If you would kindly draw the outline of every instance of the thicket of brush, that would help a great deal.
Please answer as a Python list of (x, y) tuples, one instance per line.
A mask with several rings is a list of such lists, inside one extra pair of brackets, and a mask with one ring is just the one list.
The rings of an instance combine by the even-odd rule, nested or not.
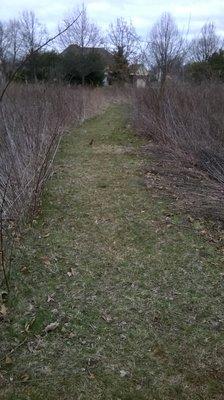
[(0, 283), (2, 278), (7, 282), (10, 255), (13, 249), (13, 240), (17, 234), (18, 230), (26, 219), (33, 216), (37, 210), (39, 198), (45, 183), (51, 171), (51, 167), (61, 138), (68, 128), (76, 126), (86, 119), (95, 115), (113, 101), (120, 101), (125, 98), (126, 94), (117, 88), (94, 89), (63, 86), (31, 85), (13, 85), (7, 92), (0, 106), (0, 258), (2, 277), (0, 272)]
[(149, 185), (164, 185), (178, 200), (180, 204), (201, 216), (224, 222), (224, 88), (222, 84), (211, 84), (196, 86), (184, 84), (169, 84), (163, 92), (151, 87), (136, 92), (134, 106), (134, 126), (138, 133), (148, 138), (150, 142), (145, 149), (150, 155), (154, 157), (154, 161), (149, 168), (147, 176)]

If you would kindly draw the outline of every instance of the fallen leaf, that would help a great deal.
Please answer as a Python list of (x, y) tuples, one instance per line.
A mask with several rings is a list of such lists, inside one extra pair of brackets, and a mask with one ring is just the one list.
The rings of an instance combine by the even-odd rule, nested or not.
[(42, 237), (45, 238), (46, 238), (50, 236), (50, 233), (47, 233), (47, 234)]
[(106, 322), (110, 323), (112, 321), (112, 317), (108, 314), (104, 313), (102, 316), (102, 317)]
[(28, 333), (30, 329), (34, 323), (36, 319), (36, 317), (33, 317), (32, 319), (25, 324), (25, 331)]
[(120, 372), (120, 376), (123, 378), (129, 375), (129, 372), (124, 370), (121, 370)]
[(24, 274), (28, 274), (29, 273), (29, 269), (25, 266), (21, 268), (20, 271), (20, 272)]
[(70, 271), (67, 272), (67, 275), (70, 277), (75, 276), (76, 271), (75, 270), (74, 268), (70, 268)]
[(42, 350), (44, 346), (44, 342), (42, 338), (43, 337), (37, 336), (36, 336), (34, 340), (32, 340), (27, 343), (27, 347), (29, 351), (29, 352), (34, 353), (40, 350), (41, 348)]
[(34, 353), (35, 351), (34, 347), (32, 342), (28, 342), (27, 347), (30, 353)]
[(54, 297), (55, 293), (54, 293), (50, 295), (48, 295), (47, 300), (48, 304), (50, 302), (52, 302), (54, 301)]
[(34, 305), (31, 303), (29, 303), (28, 310), (30, 312), (32, 312), (34, 309)]
[(7, 315), (7, 309), (5, 305), (3, 304), (1, 305), (0, 306), (0, 315), (4, 317)]
[(51, 263), (50, 258), (48, 256), (45, 256), (41, 257), (41, 258), (43, 262), (46, 267), (49, 267)]
[(47, 333), (54, 331), (58, 328), (59, 324), (58, 322), (53, 322), (55, 323), (52, 323), (46, 326), (44, 330), (46, 334)]
[(6, 354), (5, 361), (6, 366), (7, 365), (11, 365), (13, 362), (12, 358), (7, 355)]
[(25, 373), (21, 375), (20, 378), (21, 382), (25, 383), (26, 382), (30, 379), (30, 376), (26, 373)]
[(8, 295), (8, 292), (3, 290), (4, 291), (0, 291), (0, 301), (4, 301), (3, 302), (7, 299)]

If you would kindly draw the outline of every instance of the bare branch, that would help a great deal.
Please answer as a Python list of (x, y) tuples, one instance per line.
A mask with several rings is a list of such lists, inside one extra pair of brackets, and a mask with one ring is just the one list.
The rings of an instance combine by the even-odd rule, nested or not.
[(199, 37), (195, 39), (193, 39), (190, 46), (191, 50), (191, 58), (195, 61), (201, 62), (206, 61), (216, 52), (218, 52), (221, 47), (221, 39), (216, 33), (215, 25), (211, 22), (203, 25)]
[(34, 50), (32, 54), (28, 54), (25, 58), (19, 65), (15, 70), (6, 84), (1, 93), (0, 98), (0, 103), (1, 103), (6, 92), (8, 88), (13, 81), (17, 74), (24, 66), (27, 62), (33, 55), (37, 53), (60, 36), (61, 35), (67, 31), (79, 18), (81, 16), (81, 12), (69, 25), (65, 27), (65, 29), (61, 31), (54, 36), (50, 38), (44, 43), (42, 44)]
[(128, 61), (133, 60), (138, 55), (139, 45), (140, 39), (136, 32), (134, 27), (130, 21), (129, 25), (128, 22), (122, 18), (118, 18), (115, 24), (110, 24), (108, 35), (108, 39), (109, 45), (115, 53), (120, 53)]
[[(101, 32), (97, 25), (95, 24), (88, 18), (87, 11), (84, 4), (80, 10), (79, 8), (66, 18), (64, 20), (62, 26), (64, 28), (63, 32), (60, 36), (60, 44), (63, 48), (67, 47), (72, 44), (77, 44), (80, 48), (91, 47), (97, 47), (102, 45), (103, 41)], [(77, 15), (81, 17), (77, 19)], [(62, 28), (59, 28), (60, 32)], [(71, 22), (75, 20), (75, 22)]]
[(171, 15), (165, 12), (161, 17), (159, 21), (154, 25), (149, 35), (146, 52), (152, 66), (156, 68), (159, 75), (159, 79), (163, 84), (165, 81), (167, 76), (175, 65), (182, 62), (184, 55), (184, 42), (175, 22)]

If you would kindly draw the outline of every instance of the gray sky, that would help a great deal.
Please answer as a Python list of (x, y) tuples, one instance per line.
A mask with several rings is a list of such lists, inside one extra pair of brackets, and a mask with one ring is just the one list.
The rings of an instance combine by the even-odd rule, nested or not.
[[(197, 34), (204, 22), (213, 21), (216, 25), (217, 31), (224, 36), (224, 0), (109, 0), (87, 0), (85, 3), (87, 7), (89, 16), (103, 28), (106, 28), (108, 24), (120, 16), (131, 19), (138, 33), (144, 36), (153, 24), (163, 12), (168, 11), (174, 16), (181, 31), (187, 33), (189, 22), (190, 19), (190, 34)], [(20, 12), (25, 9), (34, 11), (41, 22), (45, 23), (51, 33), (55, 32), (58, 23), (68, 11), (74, 9), (81, 3), (73, 0), (0, 0), (0, 20), (6, 20), (10, 18), (17, 17)]]

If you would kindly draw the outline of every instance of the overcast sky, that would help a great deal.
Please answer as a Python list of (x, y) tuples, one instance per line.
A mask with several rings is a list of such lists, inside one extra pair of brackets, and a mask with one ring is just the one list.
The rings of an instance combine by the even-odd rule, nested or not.
[[(135, 26), (138, 33), (144, 36), (146, 33), (163, 12), (167, 11), (172, 13), (176, 20), (181, 31), (186, 32), (190, 25), (190, 34), (197, 34), (204, 22), (213, 21), (216, 25), (218, 33), (224, 35), (224, 0), (85, 0), (89, 16), (104, 28), (112, 21), (121, 16), (131, 20)], [(23, 9), (34, 10), (40, 21), (47, 25), (50, 32), (53, 33), (65, 14), (69, 11), (80, 5), (80, 2), (72, 0), (0, 0), (0, 20), (6, 20), (10, 18), (17, 17)]]

